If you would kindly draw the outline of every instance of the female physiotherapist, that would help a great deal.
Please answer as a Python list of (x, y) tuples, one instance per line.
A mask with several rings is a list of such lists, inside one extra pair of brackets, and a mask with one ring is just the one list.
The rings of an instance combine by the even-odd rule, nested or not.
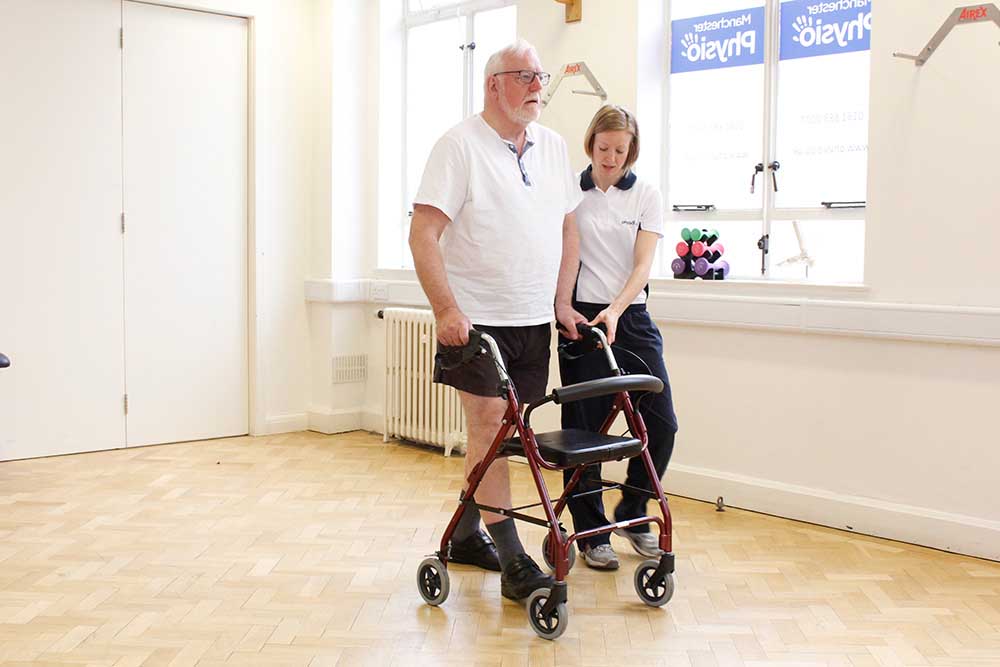
[[(619, 367), (625, 372), (651, 374), (663, 380), (664, 392), (644, 396), (637, 404), (648, 430), (648, 448), (657, 474), (662, 478), (672, 453), (677, 425), (663, 353), (662, 336), (646, 310), (647, 283), (657, 243), (663, 231), (662, 201), (659, 191), (630, 170), (639, 155), (639, 131), (635, 117), (621, 106), (605, 105), (595, 115), (585, 135), (584, 146), (591, 163), (579, 178), (584, 200), (575, 211), (580, 237), (580, 265), (572, 305), (591, 325), (604, 324)], [(598, 430), (611, 409), (612, 396), (605, 396), (562, 405), (562, 427)], [(563, 386), (611, 374), (603, 351), (597, 350), (573, 359), (560, 357), (560, 373)], [(568, 503), (576, 533), (608, 524), (600, 492), (573, 499)], [(602, 534), (579, 544), (586, 564), (594, 569), (618, 569), (619, 560), (610, 544), (610, 534)], [(640, 555), (652, 558), (659, 557), (658, 538), (646, 523), (632, 530), (616, 529)], [(615, 522), (646, 515), (647, 497), (623, 488), (622, 499), (614, 511)], [(639, 457), (630, 459), (625, 484), (651, 490), (647, 474)], [(576, 493), (599, 489), (600, 464), (589, 466), (578, 483)], [(566, 470), (563, 479), (568, 483), (573, 471)]]

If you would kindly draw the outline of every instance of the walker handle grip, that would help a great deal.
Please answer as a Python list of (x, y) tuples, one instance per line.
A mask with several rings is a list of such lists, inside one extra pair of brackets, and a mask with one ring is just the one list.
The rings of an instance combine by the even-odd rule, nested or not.
[(585, 381), (552, 390), (553, 402), (559, 404), (628, 391), (645, 391), (655, 393), (663, 392), (663, 382), (653, 375), (636, 375), (616, 376)]
[(452, 370), (470, 362), (477, 356), (486, 352), (483, 346), (482, 333), (475, 329), (469, 328), (469, 341), (466, 345), (450, 347), (448, 346), (442, 346), (442, 350), (436, 353), (435, 357), (442, 369), (447, 370)]
[[(559, 343), (559, 352), (562, 357), (566, 359), (574, 359), (598, 349), (602, 342), (600, 338), (595, 332), (596, 328), (605, 331), (603, 323), (593, 327), (583, 322), (576, 322), (576, 328), (581, 337), (579, 340), (567, 340)], [(565, 333), (565, 329), (561, 324), (557, 323), (557, 328)]]

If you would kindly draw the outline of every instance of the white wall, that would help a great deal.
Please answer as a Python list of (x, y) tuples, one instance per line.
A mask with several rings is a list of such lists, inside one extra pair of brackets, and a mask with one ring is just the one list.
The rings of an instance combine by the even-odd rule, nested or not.
[(1000, 190), (996, 186), (1000, 137), (995, 126), (1000, 114), (1000, 90), (995, 84), (1000, 63), (1000, 31), (993, 22), (957, 26), (923, 67), (890, 56), (890, 52), (918, 53), (958, 3), (935, 0), (873, 3), (872, 62), (870, 160), (877, 167), (870, 172), (866, 278), (877, 300), (1000, 307), (1000, 284), (994, 263), (987, 259), (1000, 242)]
[[(662, 327), (681, 428), (666, 487), (674, 493), (711, 500), (721, 495), (732, 505), (993, 558), (1000, 558), (1000, 514), (992, 488), (1000, 460), (992, 411), (1000, 396), (1000, 338), (995, 327), (1000, 311), (1000, 282), (986, 258), (999, 239), (1000, 192), (986, 182), (996, 172), (986, 160), (998, 152), (1000, 137), (990, 132), (1000, 97), (982, 78), (1000, 59), (995, 26), (961, 26), (922, 70), (890, 55), (893, 50), (918, 51), (955, 5), (943, 0), (916, 0), (904, 3), (874, 2), (866, 288), (850, 290), (770, 284), (684, 284), (656, 280), (651, 307)], [(518, 5), (520, 34), (536, 44), (548, 69), (573, 60), (586, 60), (615, 101), (642, 106), (648, 79), (630, 48), (649, 35), (638, 28), (639, 14), (649, 9), (635, 2), (587, 1), (582, 24), (564, 24), (559, 3), (525, 0)], [(380, 273), (361, 283), (314, 283), (317, 300), (365, 301), (371, 285), (388, 291), (388, 302), (421, 303), (411, 276)], [(357, 307), (373, 364), (365, 396), (358, 401), (357, 419), (378, 428), (383, 379), (377, 370), (383, 344), (382, 329), (370, 305)], [(596, 100), (573, 95), (561, 88), (542, 121), (565, 135), (573, 151), (576, 147)], [(974, 236), (979, 264), (949, 273), (935, 268), (948, 232), (961, 229)], [(800, 311), (830, 311), (828, 326), (769, 326), (773, 313)], [(982, 345), (962, 344), (962, 317), (983, 318)], [(686, 322), (689, 313), (726, 309), (738, 316), (713, 318), (727, 326)], [(957, 328), (938, 342), (905, 342), (906, 332)], [(555, 426), (554, 413), (538, 423), (543, 429)], [(970, 312), (937, 306), (982, 306)], [(850, 321), (845, 313), (853, 307), (863, 314)], [(852, 335), (829, 335), (829, 329), (843, 329)]]
[[(314, 0), (317, 6), (314, 89), (316, 97), (313, 110), (314, 198), (313, 232), (309, 277), (351, 282), (374, 270), (376, 249), (375, 198), (378, 145), (376, 134), (377, 71), (378, 57), (374, 32), (377, 28), (377, 4), (352, 0)], [(332, 363), (337, 355), (367, 353), (369, 347), (365, 329), (370, 323), (358, 306), (313, 302), (308, 303), (310, 371), (301, 377), (309, 380), (309, 395), (305, 416), (308, 427), (321, 432), (337, 432), (361, 428), (360, 409), (364, 399), (364, 383), (333, 384)], [(296, 298), (303, 300), (302, 282)]]
[[(593, 1), (584, 3), (584, 20), (568, 24), (564, 22), (564, 5), (554, 2), (533, 2), (529, 0), (518, 2), (518, 35), (536, 46), (545, 69), (555, 75), (565, 64), (584, 60), (608, 95), (608, 102), (635, 108), (637, 73), (637, 53), (633, 43), (620, 31), (623, 26), (628, 26), (628, 37), (634, 37), (636, 33), (639, 0)], [(575, 94), (571, 90), (591, 90), (590, 86), (582, 75), (564, 79), (544, 111), (542, 123), (560, 131), (567, 140), (572, 164), (580, 169), (588, 163), (582, 145), (582, 139), (593, 115), (603, 103), (599, 97)]]

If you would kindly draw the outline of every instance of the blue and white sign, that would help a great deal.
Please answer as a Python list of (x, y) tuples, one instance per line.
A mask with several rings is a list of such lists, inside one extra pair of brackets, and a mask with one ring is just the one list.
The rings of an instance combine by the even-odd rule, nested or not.
[(671, 73), (678, 73), (759, 64), (764, 62), (764, 7), (756, 8), (671, 21)]
[(780, 59), (784, 60), (868, 50), (870, 46), (871, 18), (871, 0), (798, 0), (781, 4), (780, 29)]

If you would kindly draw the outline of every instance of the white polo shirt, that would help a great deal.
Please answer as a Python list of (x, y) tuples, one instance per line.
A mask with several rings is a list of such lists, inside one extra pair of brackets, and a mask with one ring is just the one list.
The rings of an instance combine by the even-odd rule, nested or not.
[(442, 236), (442, 249), (448, 280), (458, 305), (473, 323), (495, 326), (529, 326), (553, 321), (553, 305), (562, 249), (562, 228), (564, 216), (576, 208), (582, 196), (570, 163), (565, 141), (555, 132), (534, 123), (527, 128), (525, 148), (519, 160), (515, 146), (501, 138), (478, 114), (453, 127), (433, 146), (414, 202), (439, 208), (450, 220)]
[[(620, 294), (633, 270), (635, 241), (639, 230), (655, 233), (662, 238), (663, 234), (662, 198), (657, 188), (637, 178), (631, 171), (605, 192), (595, 186), (591, 173), (592, 166), (581, 172), (579, 183), (583, 199), (576, 212), (576, 219), (580, 235), (580, 252), (581, 266), (577, 282), (576, 299), (586, 303), (609, 304)], [(646, 294), (643, 289), (632, 303), (646, 303)]]

